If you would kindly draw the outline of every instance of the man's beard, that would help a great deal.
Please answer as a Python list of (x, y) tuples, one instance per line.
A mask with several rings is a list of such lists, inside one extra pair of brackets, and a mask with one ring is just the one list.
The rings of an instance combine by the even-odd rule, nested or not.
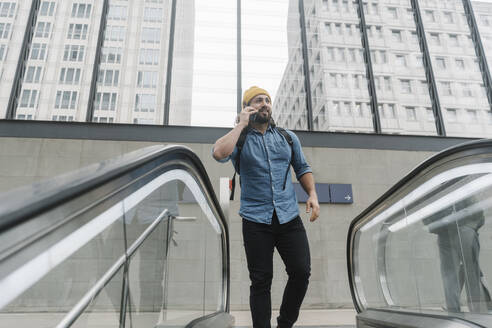
[(260, 124), (267, 123), (270, 121), (271, 116), (268, 112), (266, 109), (265, 111), (267, 115), (265, 116), (261, 115), (260, 111), (256, 116), (255, 122)]

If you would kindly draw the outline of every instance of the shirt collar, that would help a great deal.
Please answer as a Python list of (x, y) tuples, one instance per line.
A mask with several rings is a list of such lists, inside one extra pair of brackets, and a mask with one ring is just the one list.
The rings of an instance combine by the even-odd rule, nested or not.
[[(268, 131), (273, 132), (273, 128), (274, 129), (271, 124), (269, 124), (266, 131)], [(253, 131), (257, 133), (260, 133), (257, 129), (253, 128), (251, 128), (251, 131)]]

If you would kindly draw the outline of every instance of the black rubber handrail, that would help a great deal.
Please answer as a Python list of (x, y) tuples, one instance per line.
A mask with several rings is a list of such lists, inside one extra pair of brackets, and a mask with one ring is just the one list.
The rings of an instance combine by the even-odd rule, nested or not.
[(353, 239), (355, 236), (355, 227), (370, 213), (389, 198), (396, 192), (401, 189), (421, 173), (432, 168), (437, 163), (446, 158), (453, 156), (461, 155), (460, 157), (475, 155), (487, 148), (491, 148), (492, 152), (492, 139), (482, 139), (480, 140), (472, 141), (448, 148), (434, 155), (420, 164), (388, 190), (355, 218), (350, 224), (348, 232), (346, 253), (348, 274), (350, 289), (353, 302), (357, 312), (361, 312), (355, 293), (355, 283), (353, 280), (352, 251)]

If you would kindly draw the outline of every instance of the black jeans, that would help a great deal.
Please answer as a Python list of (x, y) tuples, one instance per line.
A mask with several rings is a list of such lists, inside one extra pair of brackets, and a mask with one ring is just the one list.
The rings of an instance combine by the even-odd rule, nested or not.
[(309, 246), (305, 229), (300, 216), (284, 224), (280, 224), (274, 211), (271, 225), (257, 223), (243, 219), (243, 237), (251, 283), (250, 292), (250, 306), (254, 328), (270, 328), (271, 312), (271, 286), (273, 274), (273, 253), (275, 246), (285, 264), (288, 277), (288, 281), (284, 291), (279, 317), (277, 319), (279, 328), (291, 328), (299, 316), (299, 310), (307, 290), (310, 274), (310, 255)]

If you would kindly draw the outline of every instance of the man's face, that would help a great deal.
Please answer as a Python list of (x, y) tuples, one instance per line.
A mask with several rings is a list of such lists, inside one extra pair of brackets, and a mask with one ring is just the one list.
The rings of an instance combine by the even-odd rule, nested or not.
[(258, 110), (256, 122), (261, 123), (265, 123), (269, 122), (271, 117), (272, 109), (271, 101), (269, 97), (265, 95), (256, 95), (250, 102), (250, 106)]

